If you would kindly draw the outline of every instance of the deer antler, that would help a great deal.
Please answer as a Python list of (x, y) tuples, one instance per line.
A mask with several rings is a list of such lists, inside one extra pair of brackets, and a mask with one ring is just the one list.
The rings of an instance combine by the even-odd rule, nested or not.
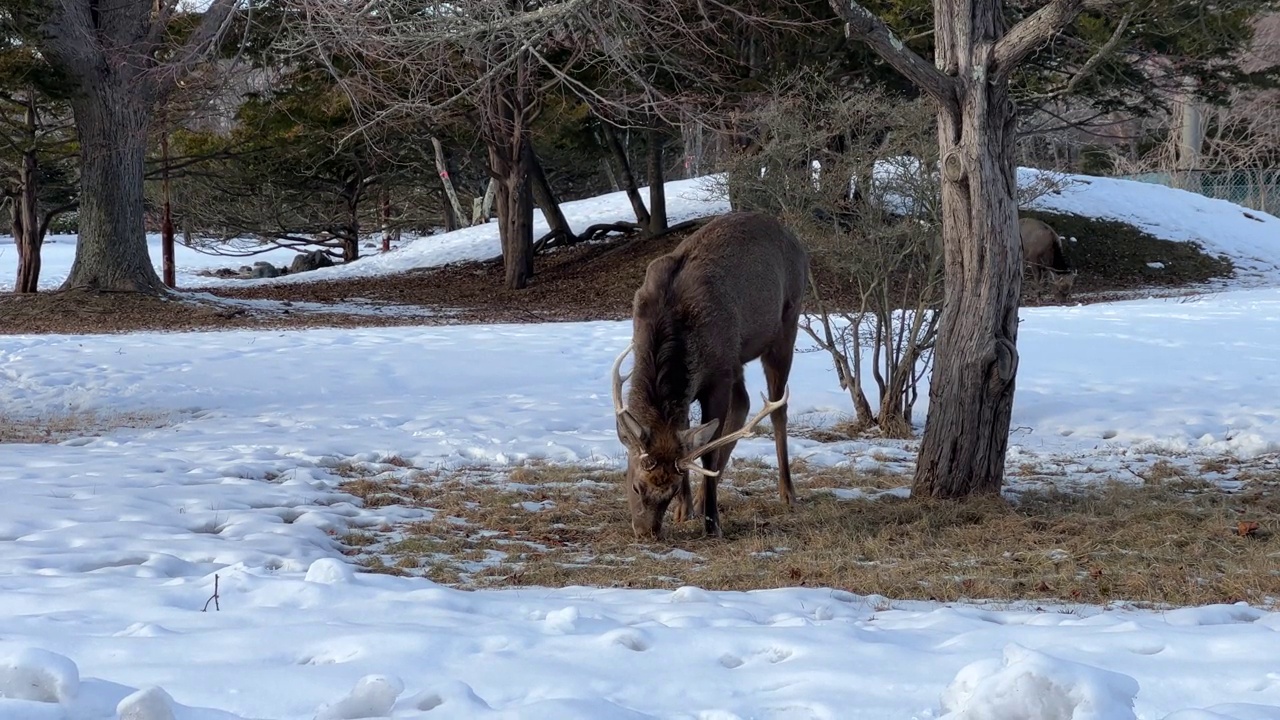
[(633, 350), (634, 342), (631, 342), (616, 359), (612, 369), (613, 387), (612, 393), (615, 413), (620, 415), (626, 411), (622, 396), (623, 383), (632, 375), (629, 373), (625, 376), (620, 376), (620, 369), (624, 358)]
[(786, 405), (789, 399), (789, 385), (784, 388), (783, 396), (778, 401), (770, 402), (766, 395), (762, 393), (762, 398), (764, 405), (760, 411), (746, 422), (740, 429), (717, 438), (689, 453), (678, 462), (681, 468), (693, 471), (705, 476), (714, 477), (719, 475), (719, 471), (711, 471), (704, 468), (697, 462), (697, 458), (713, 450), (752, 434), (755, 426), (772, 412)]

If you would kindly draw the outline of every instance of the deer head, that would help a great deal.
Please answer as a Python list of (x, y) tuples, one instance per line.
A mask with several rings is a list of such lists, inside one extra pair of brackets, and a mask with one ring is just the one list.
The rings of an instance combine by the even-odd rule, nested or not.
[(1074, 270), (1067, 273), (1053, 273), (1052, 280), (1053, 292), (1058, 299), (1063, 301), (1067, 300), (1072, 290), (1078, 272)]
[(681, 494), (683, 502), (688, 502), (688, 472), (714, 477), (719, 473), (705, 469), (698, 460), (701, 456), (725, 445), (752, 434), (755, 426), (771, 412), (787, 403), (790, 389), (778, 401), (771, 403), (765, 398), (764, 408), (737, 431), (712, 439), (719, 426), (719, 420), (715, 419), (693, 428), (684, 428), (668, 424), (645, 425), (624, 405), (622, 387), (631, 374), (620, 375), (621, 364), (635, 345), (629, 344), (615, 361), (612, 372), (614, 405), (618, 436), (628, 453), (625, 481), (633, 531), (638, 538), (661, 538), (662, 517), (672, 500)]

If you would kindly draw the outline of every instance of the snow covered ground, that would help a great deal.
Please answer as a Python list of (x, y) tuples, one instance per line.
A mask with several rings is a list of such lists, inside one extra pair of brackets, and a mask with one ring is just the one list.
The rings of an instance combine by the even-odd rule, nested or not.
[[(575, 719), (924, 718), (959, 720), (1280, 720), (1280, 614), (1238, 604), (1154, 612), (1128, 608), (943, 606), (807, 588), (741, 593), (574, 588), (460, 592), (419, 579), (354, 574), (335, 541), (350, 528), (375, 528), (425, 512), (363, 507), (336, 489), (335, 465), (398, 455), (421, 467), (510, 464), (531, 457), (612, 465), (621, 460), (608, 399), (610, 364), (627, 340), (627, 323), (594, 323), (0, 338), (0, 405), (8, 418), (90, 413), (100, 418), (147, 416), (156, 422), (47, 445), (0, 445), (6, 502), (0, 506), (0, 718), (99, 720), (345, 719), (358, 717)], [(1199, 241), (1244, 263), (1248, 287), (1186, 301), (1148, 299), (1083, 307), (1027, 309), (1020, 333), (1021, 364), (1010, 463), (1059, 468), (1081, 482), (1168, 457), (1179, 463), (1226, 453), (1271, 464), (1280, 448), (1280, 375), (1280, 220), (1159, 186), (1094, 179), (1038, 204), (1138, 222), (1164, 238)], [(379, 272), (495, 254), (497, 241), (492, 226), (408, 242), (401, 250), (328, 272)], [(848, 409), (827, 362), (819, 353), (800, 353), (792, 380), (792, 413), (799, 423), (826, 423)], [(869, 443), (819, 443), (794, 436), (792, 453), (818, 463), (875, 463)], [(576, 224), (627, 217), (625, 199), (609, 197), (568, 206)], [(688, 181), (668, 187), (691, 215), (716, 201), (696, 198)], [(735, 456), (771, 455), (767, 440), (742, 441)], [(51, 278), (65, 272), (71, 257), (54, 253), (44, 261)], [(747, 374), (756, 398), (763, 381), (754, 365)]]

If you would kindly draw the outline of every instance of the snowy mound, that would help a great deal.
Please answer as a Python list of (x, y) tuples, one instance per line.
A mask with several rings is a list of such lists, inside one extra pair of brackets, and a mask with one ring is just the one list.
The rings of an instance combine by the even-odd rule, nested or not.
[(1128, 676), (1060, 659), (1016, 645), (1008, 645), (1000, 661), (986, 660), (977, 661), (963, 668), (942, 696), (943, 720), (1133, 720), (1137, 719), (1132, 705), (1139, 690), (1138, 683)]

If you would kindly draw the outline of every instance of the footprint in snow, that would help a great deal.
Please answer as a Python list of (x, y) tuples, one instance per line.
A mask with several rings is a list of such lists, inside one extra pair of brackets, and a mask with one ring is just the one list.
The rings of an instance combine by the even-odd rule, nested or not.
[[(792, 651), (784, 648), (776, 647), (771, 647), (752, 653), (752, 656), (761, 658), (771, 664), (776, 664), (787, 660), (793, 655)], [(719, 658), (720, 664), (729, 669), (734, 669), (746, 664), (746, 660), (731, 653), (726, 653)]]

